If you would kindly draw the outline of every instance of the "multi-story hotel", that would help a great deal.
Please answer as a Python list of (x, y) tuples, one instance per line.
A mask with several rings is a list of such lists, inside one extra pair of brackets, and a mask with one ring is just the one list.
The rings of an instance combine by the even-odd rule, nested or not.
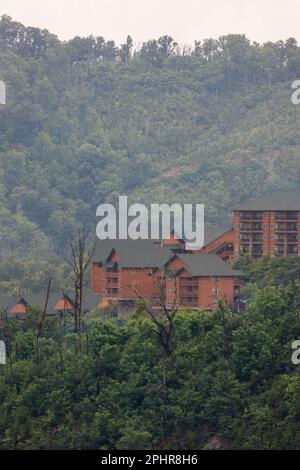
[(110, 240), (98, 242), (92, 259), (92, 292), (102, 295), (104, 307), (109, 302), (117, 302), (125, 306), (130, 304), (140, 296), (150, 301), (153, 306), (157, 303), (161, 295), (159, 285), (162, 278), (166, 279), (164, 303), (171, 308), (175, 304), (182, 308), (186, 307), (210, 309), (216, 308), (220, 299), (223, 299), (234, 308), (239, 298), (240, 287), (243, 283), (243, 274), (239, 271), (233, 269), (215, 253), (198, 253), (186, 251), (184, 241), (172, 238), (166, 241), (140, 240)]
[[(206, 228), (204, 246), (199, 252), (186, 250), (184, 241), (176, 239), (172, 233), (168, 240), (114, 240), (98, 241), (93, 256), (91, 270), (91, 287), (92, 291), (88, 297), (87, 311), (92, 308), (117, 304), (125, 309), (132, 306), (135, 300), (140, 296), (155, 304), (161, 294), (158, 281), (162, 278), (167, 279), (164, 296), (166, 305), (171, 307), (175, 304), (180, 307), (203, 308), (209, 310), (216, 308), (220, 299), (226, 300), (233, 308), (238, 305), (240, 287), (244, 281), (244, 274), (233, 269), (225, 261), (245, 255), (253, 257), (300, 256), (300, 190), (285, 192), (274, 192), (243, 205), (237, 206), (234, 210), (234, 226), (226, 229), (214, 228)], [(24, 299), (0, 299), (0, 307), (6, 304), (12, 314), (23, 315), (29, 305), (34, 305), (38, 302), (27, 294)], [(53, 304), (49, 311), (54, 313), (72, 310), (72, 300), (66, 296), (62, 299), (53, 296)]]
[(269, 256), (273, 257), (278, 256), (300, 256), (300, 191), (295, 190), (287, 192), (274, 192), (248, 203), (239, 206), (234, 209), (234, 245), (235, 257), (242, 255), (249, 255), (253, 257)]

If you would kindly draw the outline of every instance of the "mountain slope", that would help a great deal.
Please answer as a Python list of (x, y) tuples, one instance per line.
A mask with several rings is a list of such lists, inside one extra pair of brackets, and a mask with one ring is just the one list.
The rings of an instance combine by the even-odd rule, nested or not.
[[(39, 259), (48, 260), (64, 246), (70, 232), (81, 223), (88, 223), (94, 231), (96, 223), (95, 212), (98, 205), (104, 202), (116, 202), (120, 194), (127, 194), (133, 202), (200, 202), (206, 204), (206, 223), (223, 225), (231, 222), (231, 209), (234, 205), (275, 188), (300, 187), (300, 142), (299, 119), (300, 107), (291, 104), (291, 84), (300, 74), (300, 49), (293, 39), (260, 45), (252, 43), (242, 35), (231, 35), (199, 44), (188, 56), (174, 48), (174, 41), (167, 37), (143, 44), (140, 50), (134, 52), (130, 38), (120, 47), (102, 38), (79, 38), (63, 43), (46, 31), (32, 30), (3, 16), (0, 22), (0, 78), (6, 82), (8, 101), (0, 110), (0, 216), (1, 260), (13, 255), (30, 259), (33, 253), (31, 232), (33, 227), (36, 234), (33, 248), (41, 253)], [(19, 239), (14, 235), (22, 232), (22, 251)]]

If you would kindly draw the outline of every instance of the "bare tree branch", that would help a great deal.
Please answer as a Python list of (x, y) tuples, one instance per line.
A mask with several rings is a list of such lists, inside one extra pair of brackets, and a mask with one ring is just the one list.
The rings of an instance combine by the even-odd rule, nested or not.
[(40, 362), (41, 355), (40, 346), (40, 339), (46, 315), (49, 299), (50, 295), (51, 283), (51, 279), (49, 279), (46, 294), (46, 298), (44, 307), (39, 324), (38, 325), (36, 339), (36, 346), (38, 358), (38, 362)]
[(79, 349), (81, 352), (82, 346), (82, 310), (83, 300), (84, 282), (85, 274), (91, 261), (95, 247), (95, 241), (91, 248), (89, 248), (89, 232), (85, 227), (77, 231), (75, 235), (70, 235), (69, 239), (67, 260), (72, 269), (74, 277), (74, 315), (73, 313), (75, 327), (75, 331), (78, 335), (79, 339)]

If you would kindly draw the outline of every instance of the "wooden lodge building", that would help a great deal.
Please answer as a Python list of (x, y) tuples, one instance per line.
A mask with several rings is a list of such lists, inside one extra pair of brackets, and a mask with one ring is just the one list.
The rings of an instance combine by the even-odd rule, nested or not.
[[(239, 308), (239, 292), (244, 279), (243, 273), (232, 269), (227, 261), (245, 255), (256, 257), (300, 256), (300, 190), (294, 190), (287, 192), (274, 192), (242, 205), (236, 207), (233, 214), (234, 226), (227, 228), (206, 228), (204, 246), (199, 252), (186, 250), (184, 241), (176, 239), (172, 233), (168, 240), (115, 240), (97, 241), (91, 264), (91, 290), (87, 296), (85, 313), (97, 307), (117, 306), (126, 310), (132, 306), (138, 297), (148, 299), (154, 306), (161, 294), (159, 286), (162, 277), (167, 280), (164, 292), (165, 304), (171, 308), (175, 303), (180, 308), (189, 308), (213, 310), (222, 298), (235, 309)], [(45, 296), (27, 294), (20, 298), (0, 299), (0, 309), (6, 308), (9, 314), (22, 318), (26, 313), (28, 307), (36, 305), (43, 309)], [(47, 314), (52, 315), (72, 313), (73, 303), (71, 297), (52, 293)]]
[[(46, 298), (46, 293), (26, 293), (20, 296), (4, 297), (0, 297), (0, 313), (7, 313), (8, 317), (13, 317), (21, 320), (25, 319), (30, 308), (35, 308), (44, 309)], [(71, 297), (71, 296), (57, 292), (52, 292), (51, 291), (46, 312), (46, 316), (59, 316), (62, 318), (66, 316), (74, 314), (74, 302)], [(96, 308), (100, 302), (99, 296), (95, 296), (90, 290), (85, 293), (83, 301), (83, 312), (84, 314)]]
[(300, 256), (300, 190), (285, 192), (274, 192), (248, 203), (239, 206), (234, 209), (234, 256), (248, 255), (254, 257), (268, 256), (272, 257), (289, 256)]
[(170, 280), (166, 290), (166, 303), (170, 305), (174, 304), (174, 292), (176, 292), (178, 307), (186, 307), (214, 309), (221, 297), (235, 308), (239, 298), (239, 290), (243, 280), (243, 274), (231, 269), (226, 261), (245, 255), (253, 257), (272, 256), (300, 256), (300, 190), (274, 192), (250, 202), (236, 207), (233, 214), (234, 226), (226, 229), (216, 228), (206, 228), (204, 247), (198, 251), (186, 251), (184, 241), (171, 238), (165, 241), (110, 241), (98, 243), (94, 255), (92, 266), (92, 292), (101, 294), (106, 302), (117, 300), (124, 302), (133, 301), (138, 294), (153, 301), (158, 294), (156, 287), (158, 278), (171, 271)]
[(198, 252), (207, 254), (212, 253), (217, 254), (222, 260), (227, 261), (234, 259), (234, 231), (233, 227), (227, 228), (218, 228), (206, 227), (205, 230), (204, 247)]
[[(164, 291), (165, 297), (164, 301), (166, 306), (171, 308), (176, 304), (180, 309), (189, 307), (197, 309), (203, 308), (209, 310), (216, 308), (220, 299), (224, 299), (234, 308), (239, 298), (240, 287), (243, 282), (243, 275), (240, 271), (234, 270), (214, 252), (208, 253), (199, 253), (186, 251), (184, 241), (175, 239), (173, 235), (167, 240), (162, 241), (158, 240), (114, 240), (98, 241), (92, 259), (92, 270), (91, 283), (92, 291), (101, 295), (106, 306), (108, 302), (117, 302), (121, 304), (129, 304), (141, 297), (149, 301), (154, 306), (161, 297), (161, 278), (167, 279)], [(205, 248), (208, 250), (208, 242)]]

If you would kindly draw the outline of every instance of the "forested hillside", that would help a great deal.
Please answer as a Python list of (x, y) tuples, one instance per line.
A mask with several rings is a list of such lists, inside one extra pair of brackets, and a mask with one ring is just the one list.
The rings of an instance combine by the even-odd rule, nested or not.
[(112, 41), (100, 37), (76, 38), (64, 43), (49, 32), (23, 26), (4, 15), (0, 22), (0, 78), (7, 83), (7, 104), (0, 107), (0, 188), (1, 286), (6, 292), (23, 286), (38, 290), (50, 273), (59, 285), (64, 277), (64, 267), (58, 259), (70, 231), (82, 223), (88, 223), (94, 231), (96, 207), (103, 202), (115, 202), (121, 193), (138, 202), (200, 202), (206, 204), (207, 223), (225, 225), (231, 221), (231, 207), (269, 189), (298, 187), (300, 180), (300, 133), (298, 119), (300, 108), (291, 104), (291, 82), (300, 77), (300, 49), (294, 39), (263, 44), (251, 43), (244, 35), (234, 35), (197, 42), (192, 48), (180, 47), (168, 36), (149, 41), (136, 48), (130, 35), (124, 44), (118, 46)]
[(39, 321), (36, 311), (24, 322), (2, 321), (2, 335), (8, 345), (9, 357), (8, 365), (0, 369), (0, 449), (181, 449), (300, 449), (299, 419), (300, 367), (292, 364), (292, 342), (299, 337), (300, 326), (299, 307), (299, 283), (280, 287), (269, 284), (265, 289), (257, 291), (244, 314), (234, 314), (222, 304), (216, 312), (186, 311), (177, 314), (174, 321), (173, 358), (166, 355), (158, 335), (154, 334), (154, 324), (140, 312), (135, 319), (124, 321), (110, 319), (85, 322), (81, 351), (78, 350), (78, 339), (73, 327), (73, 320), (63, 322), (58, 318), (46, 320), (38, 349), (36, 339)]

